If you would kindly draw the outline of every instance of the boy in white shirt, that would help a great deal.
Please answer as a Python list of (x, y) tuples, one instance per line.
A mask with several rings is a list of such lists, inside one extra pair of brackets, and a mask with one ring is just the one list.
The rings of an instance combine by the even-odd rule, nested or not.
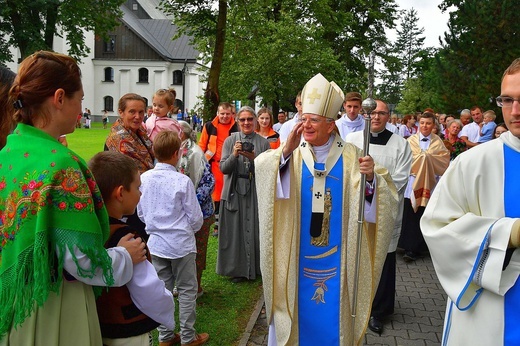
[[(196, 316), (196, 302), (198, 285), (196, 275), (196, 249), (195, 234), (201, 227), (203, 223), (203, 215), (197, 200), (195, 188), (189, 177), (177, 171), (176, 166), (180, 156), (180, 148), (181, 142), (177, 133), (166, 130), (157, 134), (154, 140), (154, 152), (158, 161), (155, 168), (146, 172), (141, 175), (141, 199), (138, 205), (138, 216), (146, 225), (146, 232), (150, 235), (148, 244), (152, 257), (152, 262), (160, 279), (164, 281), (167, 289), (171, 291), (176, 284), (178, 292), (181, 345), (186, 346), (193, 346), (205, 344), (210, 336), (206, 333), (197, 334), (194, 328)], [(160, 346), (173, 346), (176, 341), (174, 330), (161, 324), (158, 328)]]
[[(103, 292), (96, 302), (103, 341), (105, 346), (149, 346), (149, 332), (158, 327), (161, 323), (172, 328), (175, 324), (172, 312), (174, 305), (172, 293), (165, 288), (164, 282), (159, 279), (151, 261), (150, 256), (147, 252), (147, 260), (134, 265), (132, 278), (126, 285), (119, 287), (111, 287)], [(130, 232), (138, 237), (143, 236), (120, 220), (125, 215), (134, 213), (140, 197), (140, 178), (138, 168), (134, 160), (123, 154), (113, 151), (107, 151), (96, 154), (89, 162), (89, 167), (93, 174), (98, 185), (109, 216), (110, 234), (105, 244), (107, 248), (116, 246), (120, 239)]]

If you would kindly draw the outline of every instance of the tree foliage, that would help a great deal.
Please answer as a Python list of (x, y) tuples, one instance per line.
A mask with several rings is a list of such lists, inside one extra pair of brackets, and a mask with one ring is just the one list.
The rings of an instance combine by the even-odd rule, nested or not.
[(409, 80), (421, 77), (425, 69), (424, 62), (428, 57), (429, 51), (423, 47), (425, 38), (423, 35), (424, 28), (418, 27), (418, 19), (417, 12), (414, 8), (400, 12), (400, 23), (397, 32), (397, 37), (396, 41), (391, 43), (383, 49), (382, 59), (384, 67), (379, 76), (382, 82), (378, 89), (381, 97), (391, 104), (397, 104), (402, 98), (406, 87), (416, 86), (415, 82), (411, 83), (407, 83)]
[(0, 36), (5, 37), (0, 42), (0, 61), (6, 62), (13, 59), (9, 52), (9, 47), (14, 46), (20, 49), (22, 59), (38, 50), (53, 50), (54, 36), (65, 37), (69, 46), (68, 54), (79, 60), (91, 51), (86, 44), (82, 29), (93, 31), (98, 35), (103, 36), (120, 23), (116, 20), (121, 17), (120, 6), (125, 0), (105, 0), (101, 1), (75, 0), (0, 0)]
[[(386, 41), (385, 28), (394, 24), (396, 10), (394, 1), (332, 0), (312, 0), (308, 1), (294, 0), (230, 0), (227, 4), (227, 24), (225, 30), (225, 43), (221, 70), (212, 64), (211, 71), (219, 75), (218, 82), (210, 87), (217, 87), (222, 100), (240, 99), (244, 101), (256, 91), (266, 105), (276, 108), (280, 106), (285, 109), (291, 107), (295, 96), (309, 78), (316, 73), (320, 72), (348, 91), (365, 89), (367, 84), (366, 75), (367, 57), (371, 50)], [(180, 28), (182, 33), (191, 35), (197, 48), (206, 55), (208, 61), (213, 61), (216, 39), (220, 34), (215, 30), (217, 21), (216, 1), (203, 2), (195, 0), (164, 0), (162, 4), (175, 17), (174, 21)]]
[(441, 9), (456, 8), (450, 14), (449, 29), (444, 38), (444, 43), (436, 57), (436, 61), (428, 78), (431, 85), (437, 95), (439, 102), (438, 107), (444, 109), (448, 113), (457, 113), (462, 109), (478, 105), (486, 109), (499, 109), (489, 100), (500, 93), (500, 86), (502, 73), (512, 61), (520, 55), (520, 47), (517, 42), (520, 34), (520, 23), (517, 19), (516, 14), (518, 7), (514, 1), (492, 0), (487, 1), (467, 0), (444, 0), (440, 6)]

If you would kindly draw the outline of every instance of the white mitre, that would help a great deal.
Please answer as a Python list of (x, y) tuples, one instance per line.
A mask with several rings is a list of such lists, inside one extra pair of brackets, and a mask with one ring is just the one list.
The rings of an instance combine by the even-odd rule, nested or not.
[(328, 82), (327, 80), (322, 74), (318, 73), (306, 83), (302, 91), (302, 115), (307, 113), (320, 115), (335, 120), (344, 100), (344, 93), (335, 82)]

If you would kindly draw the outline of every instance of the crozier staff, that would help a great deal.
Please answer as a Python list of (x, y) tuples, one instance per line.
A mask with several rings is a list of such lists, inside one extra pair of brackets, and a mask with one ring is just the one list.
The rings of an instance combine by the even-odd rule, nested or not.
[[(270, 325), (269, 345), (341, 345), (361, 343), (370, 315), (370, 307), (388, 247), (397, 210), (397, 193), (387, 170), (376, 165), (370, 156), (362, 157), (362, 152), (353, 145), (344, 142), (337, 133), (334, 121), (343, 101), (343, 93), (334, 82), (329, 82), (319, 73), (307, 82), (302, 92), (302, 117), (282, 146), (259, 156), (255, 161), (259, 207), (261, 250), (261, 264), (268, 321)], [(367, 182), (363, 188), (366, 194), (365, 223), (361, 248), (359, 293), (356, 323), (352, 326), (351, 305), (357, 235), (357, 220), (361, 174), (366, 174)]]

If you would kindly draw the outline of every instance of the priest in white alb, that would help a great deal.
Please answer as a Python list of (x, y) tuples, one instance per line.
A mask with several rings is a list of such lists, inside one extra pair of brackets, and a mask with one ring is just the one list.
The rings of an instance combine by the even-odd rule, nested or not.
[[(368, 326), (370, 330), (381, 335), (383, 331), (384, 319), (388, 317), (394, 313), (396, 289), (396, 250), (401, 231), (404, 201), (404, 194), (411, 168), (413, 156), (408, 141), (399, 135), (392, 132), (387, 127), (390, 116), (388, 105), (381, 100), (376, 100), (377, 106), (371, 114), (369, 155), (373, 158), (376, 163), (381, 165), (388, 170), (396, 187), (399, 198), (398, 207), (399, 207), (392, 234), (392, 238), (389, 246), (382, 272), (381, 277), (373, 303), (370, 321)], [(359, 148), (363, 148), (364, 132), (354, 132), (347, 135), (346, 141), (355, 145)]]
[[(261, 265), (267, 317), (269, 325), (269, 345), (349, 345), (362, 343), (370, 314), (370, 308), (388, 248), (397, 211), (397, 194), (391, 178), (386, 169), (376, 165), (370, 156), (363, 156), (362, 151), (351, 144), (344, 142), (338, 134), (334, 121), (343, 101), (343, 93), (337, 85), (318, 74), (308, 81), (302, 92), (302, 116), (284, 144), (276, 150), (261, 154), (255, 159), (259, 208)], [(353, 320), (351, 313), (355, 275), (358, 222), (358, 213), (361, 205), (365, 205), (365, 220), (362, 229), (356, 316)], [(366, 175), (366, 185), (360, 186), (362, 173)], [(365, 198), (360, 201), (361, 190)]]
[(429, 249), (437, 275), (448, 296), (442, 345), (520, 345), (520, 255), (520, 203), (518, 199), (520, 195), (520, 59), (516, 59), (504, 73), (501, 85), (501, 94), (496, 100), (502, 111), (505, 123), (509, 130), (498, 138), (483, 144), (458, 156), (450, 165), (434, 191), (421, 220), (421, 228)]

